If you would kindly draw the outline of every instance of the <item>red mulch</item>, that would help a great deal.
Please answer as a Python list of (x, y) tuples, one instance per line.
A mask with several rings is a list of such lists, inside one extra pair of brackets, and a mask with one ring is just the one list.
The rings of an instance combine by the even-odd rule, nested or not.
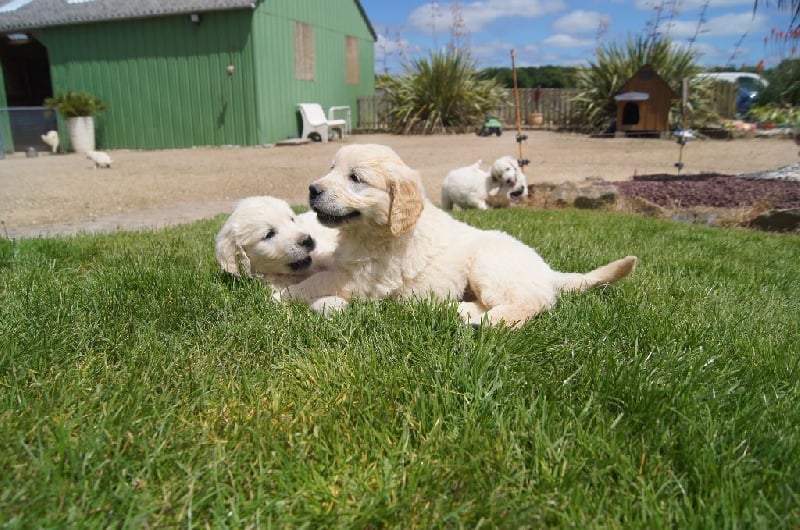
[(731, 208), (747, 206), (766, 201), (774, 209), (800, 208), (800, 181), (741, 178), (729, 175), (708, 173), (684, 175), (658, 174), (635, 176), (632, 181), (619, 182), (615, 183), (623, 196), (628, 198), (641, 197), (666, 208), (686, 208), (702, 206), (709, 207)]

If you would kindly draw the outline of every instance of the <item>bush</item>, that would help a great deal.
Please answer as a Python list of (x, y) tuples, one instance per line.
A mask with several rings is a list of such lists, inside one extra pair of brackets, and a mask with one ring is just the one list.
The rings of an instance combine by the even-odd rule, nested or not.
[(85, 92), (67, 91), (56, 95), (53, 97), (45, 99), (44, 106), (60, 113), (64, 118), (88, 116), (94, 116), (102, 111), (107, 110), (108, 106), (98, 97)]
[(430, 59), (414, 60), (402, 76), (389, 76), (380, 78), (378, 88), (384, 90), (391, 108), (389, 115), (390, 128), (396, 133), (407, 134), (425, 134), (455, 132), (464, 132), (474, 128), (485, 119), (486, 115), (495, 112), (503, 100), (504, 93), (495, 80), (480, 80), (474, 64), (467, 55), (456, 50), (442, 53), (432, 53)]
[(758, 100), (758, 105), (763, 105), (771, 103), (781, 105), (785, 105), (796, 106), (800, 105), (800, 59), (785, 59), (775, 68), (768, 69), (764, 72), (764, 76), (769, 84), (764, 90), (759, 93)]

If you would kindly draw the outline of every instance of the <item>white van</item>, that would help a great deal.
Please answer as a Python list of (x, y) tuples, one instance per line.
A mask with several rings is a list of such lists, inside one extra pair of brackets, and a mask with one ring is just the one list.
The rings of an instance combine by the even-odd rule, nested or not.
[(747, 72), (711, 72), (699, 74), (694, 79), (710, 79), (733, 83), (737, 85), (737, 94), (735, 103), (736, 113), (737, 117), (743, 117), (755, 102), (759, 93), (768, 86), (768, 82), (759, 74)]
[(768, 86), (768, 82), (763, 77), (758, 74), (749, 72), (711, 72), (699, 74), (695, 78), (702, 79), (711, 79), (739, 84), (739, 86), (747, 90), (757, 92)]

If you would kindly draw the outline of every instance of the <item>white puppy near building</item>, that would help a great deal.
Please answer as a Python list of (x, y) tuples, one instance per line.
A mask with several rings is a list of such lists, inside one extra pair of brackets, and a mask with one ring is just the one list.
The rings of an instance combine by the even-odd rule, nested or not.
[(518, 201), (528, 197), (528, 188), (526, 178), (516, 160), (510, 156), (504, 156), (496, 160), (488, 171), (481, 168), (482, 161), (478, 161), (473, 165), (452, 170), (445, 178), (442, 184), (441, 197), (441, 204), (443, 209), (450, 210), (456, 205), (463, 209), (474, 208), (486, 210), (492, 206), (506, 206), (513, 201)]
[(111, 168), (113, 162), (109, 154), (105, 152), (91, 150), (86, 152), (86, 157), (90, 160), (95, 164), (95, 168)]

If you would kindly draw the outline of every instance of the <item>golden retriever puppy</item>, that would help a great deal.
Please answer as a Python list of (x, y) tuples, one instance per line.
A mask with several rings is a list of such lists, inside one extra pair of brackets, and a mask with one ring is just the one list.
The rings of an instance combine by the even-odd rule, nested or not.
[(109, 154), (105, 152), (91, 150), (86, 152), (86, 157), (90, 160), (95, 164), (95, 168), (111, 168), (113, 162)]
[(481, 159), (472, 165), (455, 169), (449, 172), (443, 181), (441, 192), (441, 204), (443, 209), (450, 210), (456, 205), (463, 209), (474, 208), (486, 210), (492, 207), (507, 206), (512, 202), (527, 198), (529, 194), (525, 175), (515, 159), (510, 156), (504, 156), (495, 160), (489, 171), (481, 168)]
[(224, 270), (236, 276), (240, 276), (240, 266), (247, 275), (259, 278), (275, 288), (279, 289), (300, 281), (315, 273), (332, 265), (332, 257), (338, 236), (338, 230), (321, 226), (312, 211), (297, 215), (284, 200), (268, 196), (256, 196), (241, 199), (216, 236), (216, 260)]
[(565, 273), (552, 270), (536, 251), (503, 232), (481, 230), (456, 220), (426, 199), (419, 174), (407, 166), (391, 148), (380, 145), (348, 145), (339, 150), (329, 173), (311, 184), (309, 197), (310, 205), (321, 224), (340, 229), (339, 243), (335, 252), (336, 270), (320, 272), (282, 291), (280, 296), (312, 303), (321, 297), (336, 296), (347, 300), (357, 297), (373, 299), (391, 298), (404, 299), (429, 296), (460, 301), (459, 312), (472, 326), (482, 323), (521, 326), (526, 320), (555, 304), (559, 293), (565, 291), (580, 291), (624, 278), (634, 270), (637, 257), (629, 256), (585, 273)]
[(59, 136), (57, 131), (53, 130), (49, 130), (46, 134), (42, 135), (41, 136), (42, 141), (50, 147), (53, 154), (57, 153), (59, 145)]

